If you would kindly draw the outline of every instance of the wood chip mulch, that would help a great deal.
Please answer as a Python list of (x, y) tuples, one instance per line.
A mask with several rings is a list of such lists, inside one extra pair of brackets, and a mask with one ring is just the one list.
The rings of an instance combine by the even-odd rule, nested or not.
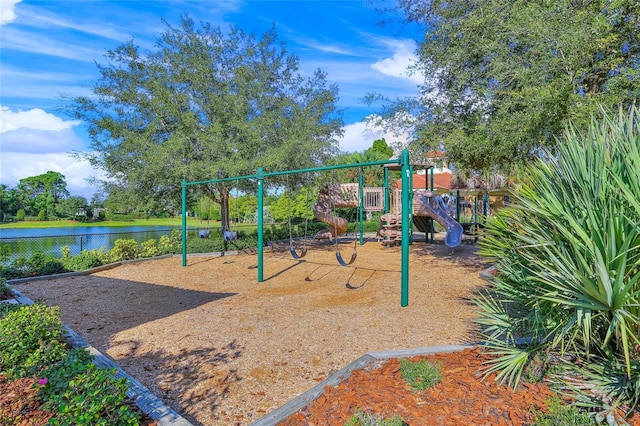
[(355, 370), (347, 380), (334, 387), (327, 386), (323, 394), (304, 409), (281, 422), (278, 426), (313, 425), (342, 425), (355, 413), (356, 409), (386, 418), (399, 416), (411, 426), (428, 425), (525, 425), (533, 422), (532, 407), (546, 410), (546, 399), (553, 394), (545, 383), (524, 384), (516, 392), (507, 386), (499, 384), (491, 377), (481, 381), (482, 363), (488, 358), (477, 348), (456, 352), (409, 358), (414, 361), (424, 358), (432, 362), (440, 362), (443, 367), (443, 380), (433, 387), (421, 392), (414, 392), (401, 376), (398, 359), (391, 359), (371, 369)]

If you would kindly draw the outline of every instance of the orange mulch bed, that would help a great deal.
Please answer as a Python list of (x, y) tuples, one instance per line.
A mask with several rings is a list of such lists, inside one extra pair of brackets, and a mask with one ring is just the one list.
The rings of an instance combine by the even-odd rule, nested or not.
[(386, 418), (399, 416), (411, 426), (427, 425), (526, 425), (533, 421), (532, 407), (541, 410), (546, 409), (546, 399), (553, 394), (545, 383), (524, 384), (515, 392), (509, 386), (500, 385), (491, 377), (481, 381), (482, 362), (487, 359), (477, 347), (459, 352), (445, 353), (409, 358), (414, 361), (424, 358), (432, 362), (440, 362), (443, 367), (442, 381), (433, 387), (421, 392), (414, 392), (400, 375), (398, 359), (391, 359), (371, 369), (355, 370), (347, 380), (334, 387), (326, 387), (324, 393), (304, 409), (281, 422), (278, 426), (311, 425), (342, 425), (355, 413), (356, 409)]
[(7, 379), (4, 375), (0, 375), (0, 423), (3, 424), (33, 426), (46, 425), (54, 413), (44, 411), (40, 409), (41, 402), (37, 396), (38, 391), (35, 386), (37, 378), (23, 378), (10, 382)]

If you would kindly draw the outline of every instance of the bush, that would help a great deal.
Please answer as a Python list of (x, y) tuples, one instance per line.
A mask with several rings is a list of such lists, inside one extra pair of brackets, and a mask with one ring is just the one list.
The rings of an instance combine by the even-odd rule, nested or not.
[(92, 363), (93, 357), (84, 349), (78, 348), (70, 351), (66, 357), (41, 374), (46, 378), (46, 384), (40, 388), (40, 395), (44, 401), (43, 408), (56, 413), (54, 417), (48, 422), (52, 425), (123, 425), (138, 424), (139, 415), (131, 411), (124, 402), (128, 385), (125, 378), (114, 378), (115, 370), (100, 369)]
[(119, 239), (114, 242), (114, 246), (109, 252), (110, 261), (113, 262), (136, 259), (139, 255), (140, 251), (140, 247), (136, 241), (132, 239), (124, 240), (126, 239)]
[[(632, 108), (628, 115), (621, 112), (617, 118), (608, 114), (599, 122), (593, 121), (587, 133), (569, 127), (556, 153), (548, 153), (527, 171), (527, 180), (515, 193), (515, 204), (498, 212), (487, 224), (481, 252), (498, 266), (499, 274), (492, 281), (489, 293), (475, 300), (481, 311), (478, 321), (489, 350), (497, 355), (488, 371), (495, 371), (499, 379), (517, 385), (525, 368), (539, 352), (557, 353), (550, 359), (578, 358), (581, 363), (564, 363), (597, 395), (607, 395), (605, 402), (593, 396), (582, 398), (595, 406), (635, 406), (640, 399), (640, 373), (633, 353), (640, 342), (638, 335), (640, 324), (638, 297), (640, 290), (640, 157), (640, 110)], [(611, 368), (622, 364), (624, 380)], [(518, 337), (527, 337), (530, 343), (523, 345), (516, 344)]]
[(558, 396), (555, 396), (548, 401), (548, 407), (546, 412), (534, 410), (533, 412), (535, 419), (535, 426), (583, 426), (594, 425), (596, 424), (595, 420), (586, 413), (582, 412), (574, 406), (563, 404)]
[(39, 304), (29, 306), (23, 306), (9, 313), (0, 319), (0, 371), (10, 379), (23, 376), (36, 375), (49, 365), (63, 359), (66, 353), (66, 345), (63, 340), (62, 325), (60, 318), (59, 307), (49, 307)]
[(24, 221), (26, 216), (26, 213), (24, 209), (19, 209), (16, 213), (16, 220), (19, 221)]
[(355, 414), (351, 416), (344, 426), (403, 426), (408, 425), (402, 418), (398, 416), (390, 418), (385, 418), (377, 416), (367, 412), (364, 412), (357, 408)]
[(172, 230), (170, 236), (162, 235), (158, 243), (158, 247), (160, 251), (160, 254), (168, 254), (177, 253), (181, 252), (182, 244), (182, 235), (181, 231), (177, 230)]
[(37, 304), (30, 306), (0, 306), (0, 373), (4, 374), (10, 379), (32, 376), (40, 377), (38, 388), (39, 398), (43, 403), (41, 408), (56, 413), (47, 424), (56, 425), (131, 425), (139, 424), (139, 415), (131, 410), (124, 402), (128, 385), (126, 379), (114, 378), (115, 371), (98, 369), (92, 362), (94, 357), (83, 348), (68, 350), (62, 339), (62, 327), (58, 307), (52, 308)]
[(44, 210), (40, 210), (37, 217), (38, 217), (38, 221), (46, 221), (46, 210), (42, 209)]
[(37, 275), (51, 275), (69, 272), (69, 271), (60, 260), (47, 260), (37, 271)]
[(5, 279), (4, 275), (0, 275), (0, 300), (11, 298), (13, 295), (11, 288), (6, 282), (6, 277)]
[(150, 239), (141, 243), (140, 248), (139, 257), (144, 258), (148, 258), (158, 256), (161, 254), (157, 241), (154, 239)]
[(443, 368), (440, 363), (433, 363), (424, 359), (414, 362), (402, 359), (400, 361), (400, 372), (401, 376), (411, 387), (413, 391), (421, 391), (431, 387), (440, 382), (442, 378), (442, 372)]

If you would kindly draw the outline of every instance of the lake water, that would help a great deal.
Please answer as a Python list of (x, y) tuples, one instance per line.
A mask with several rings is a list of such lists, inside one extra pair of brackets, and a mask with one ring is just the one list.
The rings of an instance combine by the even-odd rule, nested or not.
[(164, 235), (170, 235), (172, 230), (180, 230), (179, 226), (174, 227), (168, 226), (130, 226), (120, 227), (87, 226), (83, 227), (76, 227), (13, 229), (0, 229), (0, 243), (9, 245), (10, 259), (22, 256), (28, 257), (36, 251), (61, 257), (61, 246), (69, 246), (72, 255), (77, 255), (83, 250), (99, 249), (104, 246), (107, 251), (112, 248), (117, 239), (135, 239), (138, 243), (151, 239), (158, 239)]

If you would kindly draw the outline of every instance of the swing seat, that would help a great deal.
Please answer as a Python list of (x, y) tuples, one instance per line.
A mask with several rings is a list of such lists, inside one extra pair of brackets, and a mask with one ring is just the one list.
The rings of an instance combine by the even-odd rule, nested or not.
[(224, 237), (225, 241), (230, 242), (228, 241), (236, 240), (237, 238), (237, 232), (235, 231), (225, 231), (224, 233)]
[(202, 239), (206, 238), (210, 238), (210, 230), (206, 229), (200, 229), (199, 232), (199, 238), (203, 238)]
[(299, 253), (298, 253), (293, 245), (290, 245), (289, 250), (291, 254), (292, 257), (297, 260), (302, 258), (306, 255), (307, 251), (307, 249), (306, 248), (302, 248)]
[(353, 252), (349, 261), (347, 262), (344, 261), (340, 252), (338, 251), (336, 251), (336, 258), (338, 262), (341, 266), (347, 266), (351, 264), (356, 260), (357, 256), (357, 252)]

